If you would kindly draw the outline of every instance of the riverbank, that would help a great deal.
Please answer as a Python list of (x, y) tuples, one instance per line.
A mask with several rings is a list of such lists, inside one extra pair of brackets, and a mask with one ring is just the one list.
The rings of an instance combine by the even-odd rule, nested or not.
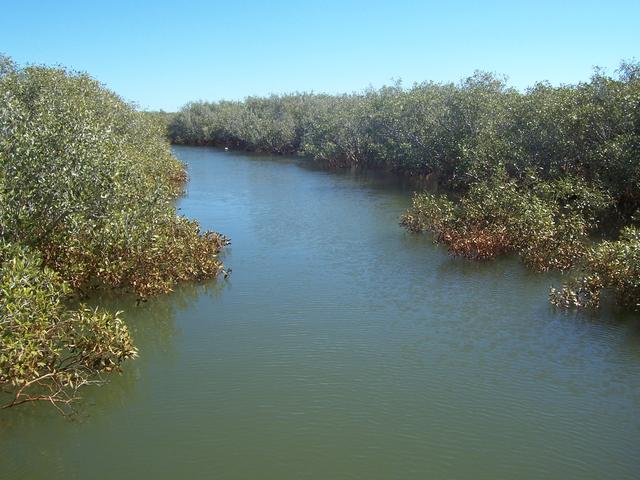
[[(431, 185), (455, 194), (456, 202), (450, 202), (446, 196), (429, 193), (416, 196), (412, 207), (403, 217), (403, 224), (413, 231), (429, 231), (454, 254), (482, 260), (516, 252), (534, 270), (572, 270), (573, 277), (551, 294), (552, 303), (564, 307), (597, 307), (603, 292), (610, 293), (620, 305), (633, 310), (640, 308), (640, 162), (638, 156), (640, 118), (636, 107), (640, 99), (640, 65), (623, 61), (613, 76), (597, 69), (587, 82), (556, 87), (540, 81), (523, 93), (514, 89), (498, 76), (480, 71), (456, 84), (421, 83), (405, 89), (399, 84), (347, 95), (301, 94), (247, 98), (243, 101), (193, 102), (168, 117), (169, 138), (176, 144), (213, 145), (234, 149), (282, 154), (300, 154), (328, 167), (368, 168), (396, 172), (416, 178), (428, 178)], [(620, 230), (612, 241), (592, 244), (595, 231), (615, 226)]]

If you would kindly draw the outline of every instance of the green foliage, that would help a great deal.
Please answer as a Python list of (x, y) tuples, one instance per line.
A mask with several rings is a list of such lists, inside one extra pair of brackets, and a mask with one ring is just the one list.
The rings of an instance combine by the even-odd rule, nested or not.
[(173, 143), (201, 145), (205, 144), (231, 147), (246, 150), (279, 153), (295, 153), (301, 148), (302, 134), (307, 121), (305, 116), (310, 110), (308, 103), (314, 100), (313, 96), (302, 94), (279, 97), (275, 96), (267, 98), (248, 97), (244, 103), (223, 101), (218, 103), (208, 103), (198, 102), (189, 104), (179, 112), (173, 115), (169, 127), (169, 135)]
[(554, 181), (542, 182), (534, 178), (529, 178), (529, 184), (522, 184), (507, 178), (504, 174), (487, 181), (476, 183), (455, 203), (442, 196), (426, 193), (414, 195), (412, 208), (402, 217), (401, 223), (412, 232), (432, 231), (437, 242), (445, 244), (453, 254), (475, 259), (488, 259), (504, 253), (517, 253), (527, 265), (537, 270), (568, 269), (581, 259), (589, 246), (589, 234), (597, 225), (597, 220), (610, 203), (610, 199), (606, 193), (588, 185), (582, 179), (567, 177)]
[(155, 129), (160, 132), (168, 141), (170, 137), (169, 128), (173, 120), (175, 113), (165, 112), (166, 111), (162, 110), (157, 111), (144, 111), (140, 113), (146, 117), (148, 122), (155, 125)]
[(73, 309), (67, 308), (64, 301), (71, 290), (52, 269), (43, 267), (41, 258), (33, 250), (5, 243), (0, 243), (0, 387), (8, 399), (2, 407), (7, 407), (35, 400), (47, 400), (63, 410), (73, 398), (77, 388), (92, 381), (96, 374), (116, 370), (122, 361), (136, 355), (126, 326), (118, 315), (91, 309), (83, 306)]
[[(77, 377), (80, 370), (85, 374), (111, 369), (132, 353), (126, 332), (117, 316), (80, 309), (67, 311), (62, 302), (70, 293), (105, 286), (129, 290), (142, 297), (170, 291), (177, 282), (214, 277), (223, 269), (217, 255), (227, 240), (213, 232), (201, 232), (198, 224), (177, 215), (173, 200), (181, 192), (186, 176), (184, 166), (172, 156), (166, 136), (167, 120), (158, 115), (140, 113), (90, 77), (61, 69), (36, 66), (17, 68), (9, 59), (0, 59), (0, 240), (5, 247), (2, 274), (9, 280), (26, 268), (29, 290), (16, 304), (10, 295), (19, 295), (7, 285), (0, 308), (10, 308), (24, 330), (17, 330), (9, 323), (2, 323), (3, 341), (26, 341), (34, 331), (40, 332), (36, 343), (15, 344), (26, 352), (19, 359), (45, 354), (45, 371), (15, 364), (24, 371), (17, 372), (8, 367), (17, 360), (11, 356), (2, 367), (0, 383), (25, 394), (24, 384), (42, 387), (39, 378), (43, 375), (60, 389), (50, 395), (56, 399), (67, 398), (67, 389), (85, 382), (87, 377)], [(66, 359), (79, 348), (88, 351), (95, 347), (96, 360), (86, 361), (63, 379), (57, 376), (64, 364), (56, 363), (55, 356)], [(104, 347), (112, 353), (113, 357), (104, 356)], [(34, 315), (33, 325), (24, 323)], [(89, 359), (83, 352), (78, 358)]]
[[(222, 268), (215, 255), (224, 243), (224, 238), (212, 233), (201, 235), (197, 226), (177, 216), (173, 201), (185, 180), (184, 166), (173, 157), (163, 135), (163, 125), (155, 117), (140, 113), (88, 76), (44, 67), (28, 67), (5, 74), (0, 80), (0, 95), (4, 100), (0, 108), (0, 238), (13, 243), (23, 243), (42, 252), (45, 264), (53, 268), (75, 288), (86, 288), (101, 284), (130, 289), (143, 296), (168, 291), (176, 281), (216, 275)], [(198, 252), (205, 252), (206, 262)]]
[(605, 241), (591, 248), (585, 258), (577, 275), (559, 289), (552, 289), (550, 297), (553, 304), (564, 307), (597, 307), (600, 301), (602, 290), (610, 290), (614, 294), (619, 304), (635, 310), (640, 310), (640, 230), (636, 227), (628, 227), (622, 230), (619, 240), (613, 241)]

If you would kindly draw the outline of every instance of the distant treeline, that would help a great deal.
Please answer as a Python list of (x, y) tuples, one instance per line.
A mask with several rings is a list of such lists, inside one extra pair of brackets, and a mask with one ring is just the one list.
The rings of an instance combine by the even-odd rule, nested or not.
[(639, 67), (633, 64), (623, 64), (614, 78), (597, 71), (589, 82), (557, 87), (539, 82), (523, 94), (509, 87), (504, 81), (491, 74), (478, 73), (457, 84), (422, 83), (406, 89), (396, 85), (349, 95), (295, 94), (262, 98), (250, 97), (242, 102), (189, 103), (171, 118), (169, 130), (171, 142), (178, 144), (226, 146), (230, 148), (285, 154), (302, 154), (333, 165), (378, 167), (424, 175), (435, 175), (441, 183), (453, 187), (464, 187), (504, 169), (511, 178), (523, 178), (532, 172), (543, 178), (557, 178), (571, 173), (598, 182), (616, 195), (624, 206), (632, 210), (640, 203), (640, 164), (637, 160), (640, 146)]
[[(249, 97), (243, 101), (193, 102), (169, 117), (169, 137), (174, 144), (210, 145), (262, 152), (304, 155), (332, 166), (353, 166), (385, 169), (428, 178), (456, 195), (455, 203), (443, 196), (426, 193), (415, 196), (413, 207), (401, 222), (413, 231), (432, 230), (437, 241), (446, 244), (453, 253), (474, 258), (490, 258), (500, 253), (516, 252), (534, 269), (580, 268), (574, 280), (552, 296), (555, 303), (565, 305), (596, 305), (602, 288), (612, 288), (621, 303), (637, 309), (640, 299), (640, 260), (637, 225), (640, 202), (640, 65), (626, 62), (611, 76), (597, 69), (589, 81), (573, 85), (554, 86), (541, 81), (523, 93), (509, 87), (505, 81), (492, 74), (477, 73), (457, 84), (425, 82), (405, 89), (399, 84), (347, 95), (301, 93), (263, 98)], [(620, 229), (619, 240), (592, 245), (588, 238), (603, 225)]]

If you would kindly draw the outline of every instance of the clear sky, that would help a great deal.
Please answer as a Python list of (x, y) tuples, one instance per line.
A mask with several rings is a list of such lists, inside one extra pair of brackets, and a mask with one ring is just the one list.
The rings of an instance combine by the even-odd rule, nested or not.
[(174, 111), (190, 100), (240, 99), (246, 96), (296, 91), (349, 92), (371, 86), (378, 87), (400, 77), (406, 84), (424, 80), (457, 81), (479, 69), (506, 75), (512, 85), (521, 89), (541, 79), (557, 84), (587, 80), (596, 64), (612, 72), (622, 59), (640, 59), (640, 0), (626, 1), (465, 1), (357, 1), (341, 0), (305, 1), (134, 1), (0, 0), (0, 50), (20, 63), (61, 64), (90, 73), (126, 99), (138, 103), (142, 108)]

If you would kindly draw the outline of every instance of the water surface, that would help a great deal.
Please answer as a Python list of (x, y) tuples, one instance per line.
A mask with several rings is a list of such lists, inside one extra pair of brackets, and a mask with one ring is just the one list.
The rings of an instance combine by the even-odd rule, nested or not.
[(229, 280), (180, 287), (176, 292), (138, 306), (126, 299), (101, 299), (110, 308), (125, 310), (141, 355), (106, 386), (85, 391), (80, 416), (70, 422), (47, 408), (24, 408), (0, 413), (0, 479), (212, 478), (231, 479), (503, 479), (640, 479), (640, 327), (637, 318), (606, 308), (596, 315), (561, 313), (546, 304), (547, 289), (558, 277), (530, 273), (512, 258), (481, 264), (451, 258), (425, 236), (409, 235), (398, 226), (398, 216), (410, 203), (410, 190), (392, 179), (366, 174), (323, 172), (295, 159), (257, 157), (205, 148), (178, 147), (174, 152), (188, 164), (191, 179), (180, 211), (233, 239), (223, 259), (233, 271)]

